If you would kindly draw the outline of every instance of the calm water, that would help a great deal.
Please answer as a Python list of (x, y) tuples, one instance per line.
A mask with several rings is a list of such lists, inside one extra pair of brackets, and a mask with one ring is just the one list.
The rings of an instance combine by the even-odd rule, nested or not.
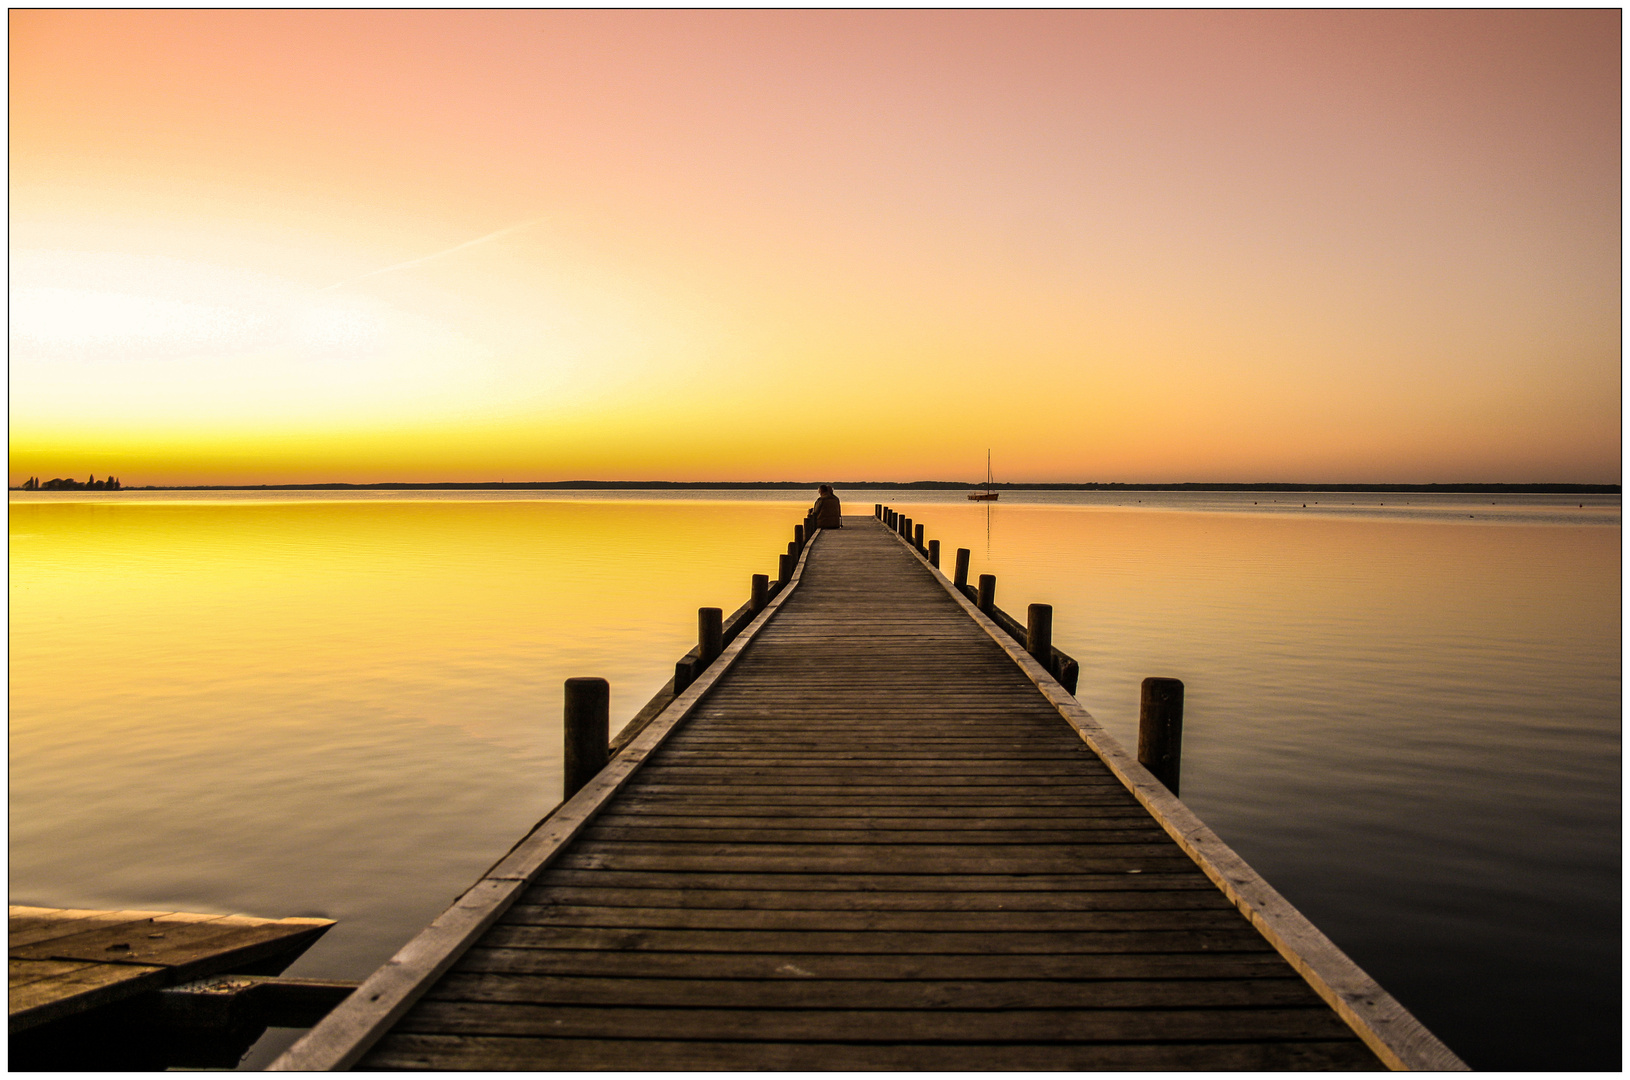
[[(290, 971), (317, 977), (361, 978), (431, 919), (559, 798), (561, 681), (590, 673), (611, 679), (614, 726), (645, 703), (693, 641), (696, 606), (737, 606), (754, 571), (771, 573), (807, 498), (721, 493), (300, 493), (126, 493), (11, 495), (11, 901), (19, 903), (329, 916), (342, 921)], [(1187, 683), (1183, 797), (1203, 819), (1474, 1067), (1617, 1069), (1620, 1026), (1620, 506), (1617, 498), (1007, 492), (994, 508), (947, 494), (847, 492), (852, 513), (883, 500), (927, 524), (929, 536), (973, 550), (973, 572), (998, 574), (998, 603), (1021, 618), (1030, 601), (1055, 605), (1055, 641), (1082, 661), (1080, 699), (1125, 745), (1135, 745), (1138, 682), (1146, 675), (1175, 675)], [(271, 1033), (246, 1062), (260, 1065), (289, 1040)]]

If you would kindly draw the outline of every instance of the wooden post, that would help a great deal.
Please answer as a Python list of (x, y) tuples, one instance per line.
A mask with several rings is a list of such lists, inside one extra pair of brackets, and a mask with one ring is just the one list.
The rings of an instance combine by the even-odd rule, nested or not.
[(723, 649), (722, 621), (723, 617), (722, 609), (714, 607), (703, 607), (698, 609), (698, 645), (700, 653), (700, 666), (704, 668), (720, 655)]
[(920, 551), (925, 550), (925, 526), (917, 523), (914, 527), (914, 546)]
[(1138, 760), (1175, 795), (1179, 793), (1184, 687), (1179, 679), (1151, 677), (1142, 681), (1138, 751)]
[(1072, 658), (1067, 658), (1061, 662), (1060, 669), (1056, 677), (1065, 690), (1072, 695), (1076, 694), (1078, 686), (1079, 672), (1079, 662)]
[(940, 564), (940, 542), (937, 538), (928, 542), (928, 556), (930, 564), (935, 568), (939, 568)]
[(794, 526), (794, 538), (793, 542), (797, 549), (801, 550), (804, 544), (806, 536), (806, 531), (804, 525), (799, 524)]
[(784, 587), (789, 583), (792, 575), (794, 562), (793, 558), (788, 554), (779, 554), (778, 581)]
[(983, 612), (989, 615), (995, 606), (994, 602), (996, 583), (996, 579), (994, 575), (985, 574), (978, 577), (977, 606)]
[(882, 504), (874, 504), (874, 517), (880, 520), (882, 517), (882, 511), (883, 509)]
[(901, 521), (900, 534), (909, 540), (911, 536), (911, 532), (913, 523), (911, 517), (902, 517)]
[(1051, 605), (1043, 604), (1030, 604), (1028, 608), (1028, 620), (1026, 642), (1026, 651), (1046, 670), (1052, 675), (1052, 629), (1053, 609)]
[(751, 576), (751, 591), (750, 595), (751, 611), (757, 613), (763, 610), (768, 600), (768, 575), (756, 574)]
[(563, 797), (569, 799), (595, 776), (607, 764), (609, 749), (609, 684), (604, 678), (570, 678), (565, 681)]
[(956, 552), (953, 582), (960, 592), (968, 583), (969, 569), (971, 554), (970, 549), (958, 548)]

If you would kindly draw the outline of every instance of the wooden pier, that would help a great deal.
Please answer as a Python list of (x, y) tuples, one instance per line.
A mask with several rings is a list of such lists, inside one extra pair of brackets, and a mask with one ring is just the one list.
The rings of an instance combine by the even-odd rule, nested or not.
[(930, 563), (919, 531), (891, 529), (873, 517), (851, 517), (804, 543), (786, 585), (741, 620), (731, 641), (588, 781), (438, 919), (271, 1067), (275, 1068), (558, 1069), (1463, 1069), (1463, 1065), (1110, 739), (1049, 670)]

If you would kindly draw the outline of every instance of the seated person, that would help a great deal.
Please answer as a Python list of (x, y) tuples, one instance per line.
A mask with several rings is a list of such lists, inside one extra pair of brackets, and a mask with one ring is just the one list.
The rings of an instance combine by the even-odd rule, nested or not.
[(842, 527), (842, 514), (840, 501), (830, 485), (823, 484), (819, 487), (818, 496), (811, 511), (815, 527), (822, 529), (830, 528), (835, 529)]

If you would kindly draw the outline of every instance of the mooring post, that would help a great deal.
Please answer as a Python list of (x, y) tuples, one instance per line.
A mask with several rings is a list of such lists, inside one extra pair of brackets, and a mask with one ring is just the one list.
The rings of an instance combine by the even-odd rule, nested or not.
[(883, 508), (882, 504), (874, 504), (874, 517), (881, 520)]
[(917, 523), (914, 527), (914, 546), (920, 551), (926, 550), (925, 539), (925, 526)]
[(805, 542), (806, 532), (804, 525), (799, 524), (794, 526), (794, 538), (793, 543), (800, 552)]
[(703, 607), (698, 609), (698, 646), (700, 654), (700, 667), (704, 668), (710, 664), (719, 656), (723, 649), (722, 609), (714, 607)]
[(913, 524), (911, 517), (902, 517), (901, 522), (901, 527), (900, 531), (901, 535), (909, 540), (911, 536), (911, 532)]
[(768, 600), (768, 575), (756, 574), (751, 576), (750, 610), (755, 614), (763, 610)]
[(994, 601), (996, 585), (996, 579), (994, 575), (984, 574), (978, 577), (977, 598), (978, 609), (989, 616), (995, 606)]
[(928, 556), (930, 564), (935, 568), (939, 568), (940, 564), (940, 542), (937, 538), (929, 541), (928, 546)]
[(1052, 629), (1053, 607), (1047, 604), (1030, 604), (1028, 608), (1028, 620), (1026, 642), (1026, 651), (1046, 670), (1052, 675)]
[(569, 799), (591, 780), (607, 763), (609, 751), (609, 684), (604, 678), (582, 677), (565, 680), (563, 797)]
[(971, 553), (970, 549), (964, 548), (960, 548), (956, 550), (953, 582), (960, 592), (967, 586), (968, 581)]
[(795, 541), (788, 544), (787, 554), (789, 559), (789, 569), (788, 574), (790, 580), (791, 567), (796, 565), (800, 552), (799, 545)]
[(1140, 721), (1137, 753), (1139, 762), (1167, 787), (1174, 796), (1179, 794), (1184, 688), (1180, 679), (1150, 677), (1143, 680), (1141, 690)]
[(779, 561), (778, 570), (778, 581), (784, 588), (790, 581), (794, 563), (792, 557), (788, 554), (782, 554), (778, 556)]

